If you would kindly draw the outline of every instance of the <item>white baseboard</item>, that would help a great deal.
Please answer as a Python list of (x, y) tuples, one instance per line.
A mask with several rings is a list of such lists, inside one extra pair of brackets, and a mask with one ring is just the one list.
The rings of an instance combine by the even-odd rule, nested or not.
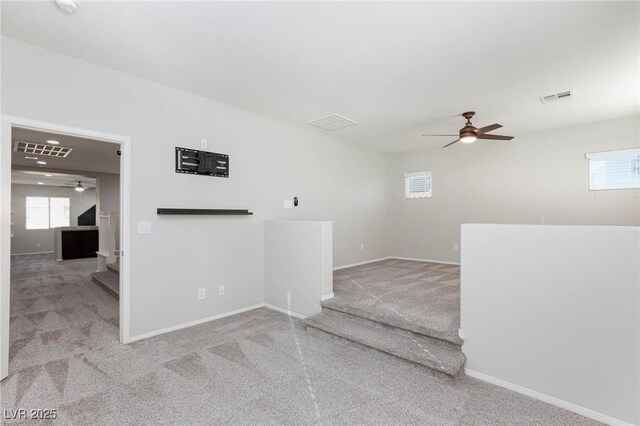
[(146, 333), (144, 333), (134, 336), (129, 337), (124, 343), (130, 343), (163, 334), (197, 325), (211, 321), (253, 310), (267, 306), (263, 303), (255, 305), (220, 314), (215, 315), (189, 322)]
[(300, 319), (306, 318), (306, 316), (281, 308), (265, 303), (254, 305), (221, 314), (211, 316), (185, 323), (146, 333), (144, 333), (131, 337), (122, 342), (126, 344), (145, 339), (167, 333), (198, 325), (208, 322), (253, 310), (265, 307)]
[(289, 310), (265, 303), (263, 306), (264, 307), (271, 309), (278, 312), (283, 313), (290, 316), (301, 319), (305, 319), (307, 317), (305, 316)]
[(31, 255), (42, 254), (46, 254), (55, 253), (52, 251), (42, 251), (44, 252), (39, 252), (21, 253), (16, 253), (10, 255), (12, 256), (18, 256)]
[(332, 293), (325, 295), (321, 296), (321, 301), (324, 301), (329, 300), (334, 298), (334, 294), (332, 291)]
[(356, 263), (344, 265), (336, 267), (333, 268), (334, 271), (353, 267), (363, 265), (380, 261), (385, 260), (392, 258), (393, 257), (384, 257), (382, 258), (374, 259)]
[(392, 256), (388, 258), (390, 259), (394, 259), (411, 261), (424, 262), (442, 264), (451, 265), (455, 265), (459, 266), (460, 264), (459, 262), (455, 262), (436, 260), (428, 259), (414, 258), (402, 257)]
[(460, 266), (459, 262), (442, 261), (438, 260), (427, 259), (417, 258), (413, 258), (394, 256), (390, 256), (366, 261), (350, 264), (340, 266), (333, 269), (335, 271), (339, 270), (367, 264), (385, 260), (393, 259), (411, 261), (424, 262), (441, 264), (454, 265)]
[(484, 374), (473, 370), (465, 369), (466, 375), (516, 392), (547, 403), (598, 421), (609, 425), (624, 426), (631, 426), (632, 424), (589, 409), (539, 392)]

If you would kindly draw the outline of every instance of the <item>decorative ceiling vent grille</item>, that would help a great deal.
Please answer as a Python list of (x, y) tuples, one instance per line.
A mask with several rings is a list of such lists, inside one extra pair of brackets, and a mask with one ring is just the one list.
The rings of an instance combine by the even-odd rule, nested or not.
[(14, 146), (14, 152), (23, 152), (27, 154), (41, 155), (55, 157), (59, 157), (63, 158), (68, 156), (68, 155), (72, 150), (72, 148), (42, 144), (18, 141), (15, 141)]
[(360, 124), (355, 121), (337, 114), (331, 114), (326, 116), (306, 122), (310, 125), (328, 131), (332, 131)]
[(543, 104), (563, 99), (567, 99), (572, 97), (574, 93), (570, 90), (543, 96), (542, 95), (539, 99)]

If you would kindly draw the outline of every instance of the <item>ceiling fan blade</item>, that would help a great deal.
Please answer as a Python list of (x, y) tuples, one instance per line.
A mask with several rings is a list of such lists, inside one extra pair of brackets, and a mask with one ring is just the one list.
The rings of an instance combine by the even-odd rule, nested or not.
[(457, 139), (444, 146), (441, 148), (445, 148), (450, 146), (460, 141), (458, 140), (460, 139)]
[(481, 134), (486, 133), (499, 128), (504, 127), (501, 125), (496, 123), (491, 125), (483, 127), (478, 129), (478, 134)]
[(511, 136), (497, 135), (485, 134), (481, 134), (476, 138), (480, 139), (493, 140), (511, 140), (515, 137)]

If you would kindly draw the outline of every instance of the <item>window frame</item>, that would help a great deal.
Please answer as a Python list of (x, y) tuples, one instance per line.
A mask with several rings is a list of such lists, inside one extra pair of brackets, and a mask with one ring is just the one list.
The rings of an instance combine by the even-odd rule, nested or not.
[(633, 190), (637, 191), (640, 187), (640, 183), (638, 186), (623, 187), (611, 188), (593, 188), (592, 185), (591, 160), (598, 158), (612, 156), (620, 156), (628, 154), (634, 154), (640, 156), (640, 148), (632, 148), (628, 149), (609, 151), (588, 153), (584, 155), (587, 160), (587, 181), (588, 191), (592, 192), (599, 191), (608, 191), (629, 190)]
[[(58, 227), (66, 227), (70, 226), (71, 222), (71, 197), (65, 196), (54, 196), (32, 195), (25, 195), (25, 230), (29, 231), (32, 230), (39, 230), (54, 229)], [(28, 199), (31, 198), (38, 198), (47, 200), (47, 227), (29, 227), (29, 212)], [(69, 210), (68, 221), (66, 225), (51, 227), (51, 199), (63, 199), (68, 200)]]
[[(404, 198), (408, 200), (418, 199), (425, 198), (431, 198), (433, 195), (433, 180), (431, 171), (421, 171), (419, 172), (414, 172), (404, 173)], [(427, 189), (429, 190), (417, 193), (413, 193), (409, 192), (409, 181), (411, 178), (422, 177), (423, 175), (427, 181)]]

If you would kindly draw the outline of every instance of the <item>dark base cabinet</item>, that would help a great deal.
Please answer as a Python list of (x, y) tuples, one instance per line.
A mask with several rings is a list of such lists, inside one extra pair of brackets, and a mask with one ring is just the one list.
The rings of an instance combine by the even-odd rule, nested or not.
[(61, 239), (62, 259), (72, 259), (96, 257), (98, 249), (98, 230), (76, 230), (72, 231), (61, 231)]

